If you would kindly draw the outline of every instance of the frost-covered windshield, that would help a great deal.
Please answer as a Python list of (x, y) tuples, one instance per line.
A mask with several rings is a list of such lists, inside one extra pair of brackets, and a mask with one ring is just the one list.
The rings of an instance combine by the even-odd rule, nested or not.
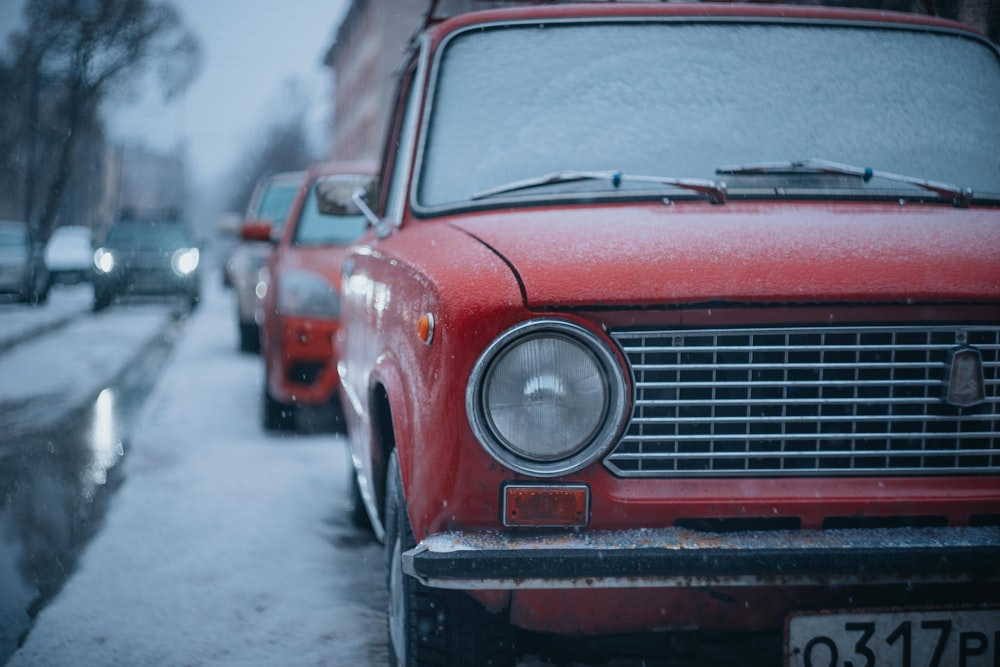
[[(420, 206), (434, 207), (467, 202), (472, 195), (516, 181), (565, 170), (615, 170), (634, 174), (713, 179), (717, 167), (751, 162), (819, 158), (970, 187), (978, 194), (1000, 192), (1000, 66), (996, 53), (983, 43), (946, 33), (784, 24), (739, 25), (721, 22), (700, 24), (656, 23), (518, 25), (465, 33), (448, 44), (439, 62), (417, 197)], [(913, 186), (833, 177), (810, 180), (810, 187), (862, 189), (911, 192)], [(507, 196), (542, 196), (571, 189), (611, 189), (611, 182), (555, 185)], [(725, 176), (732, 190), (751, 180), (748, 176)]]

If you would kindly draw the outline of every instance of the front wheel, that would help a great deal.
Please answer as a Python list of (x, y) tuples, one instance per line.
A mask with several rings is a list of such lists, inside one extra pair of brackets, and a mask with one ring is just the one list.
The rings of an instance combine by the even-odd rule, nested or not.
[(112, 292), (108, 289), (95, 286), (94, 291), (94, 298), (93, 309), (95, 312), (103, 310), (111, 304), (113, 297)]
[(280, 402), (272, 396), (267, 388), (265, 380), (262, 401), (262, 424), (264, 429), (269, 430), (287, 431), (295, 428), (295, 406)]
[(244, 353), (253, 354), (259, 354), (261, 349), (261, 335), (259, 325), (252, 321), (248, 323), (240, 320), (238, 325), (239, 341), (239, 350)]
[(513, 632), (506, 614), (491, 614), (464, 592), (426, 587), (402, 571), (401, 554), (416, 544), (408, 518), (397, 456), (394, 450), (390, 456), (387, 473), (386, 508), (386, 537), (387, 581), (389, 597), (388, 626), (390, 657), (391, 664), (403, 667), (427, 666), (444, 667), (461, 667), (465, 665), (490, 665), (496, 667), (512, 667), (515, 663)]

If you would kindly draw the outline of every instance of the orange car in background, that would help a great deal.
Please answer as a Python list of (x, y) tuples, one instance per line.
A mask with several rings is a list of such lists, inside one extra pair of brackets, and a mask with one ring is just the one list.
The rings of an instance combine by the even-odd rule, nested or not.
[(322, 213), (316, 203), (316, 185), (325, 181), (341, 181), (346, 187), (363, 186), (370, 188), (375, 165), (360, 163), (327, 163), (310, 168), (306, 176), (307, 187), (301, 188), (289, 211), (285, 226), (262, 274), (263, 293), (262, 352), (265, 368), (262, 402), (262, 423), (265, 429), (286, 430), (296, 427), (296, 408), (301, 405), (328, 406), (340, 415), (339, 382), (333, 352), (334, 340), (339, 330), (341, 265), (347, 245), (357, 240), (367, 230), (367, 219), (357, 210), (338, 211), (339, 215)]

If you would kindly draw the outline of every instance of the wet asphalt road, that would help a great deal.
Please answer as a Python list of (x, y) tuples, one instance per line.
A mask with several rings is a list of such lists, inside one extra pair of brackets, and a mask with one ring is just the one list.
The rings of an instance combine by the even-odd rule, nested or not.
[[(121, 372), (106, 378), (95, 378), (96, 393), (79, 403), (63, 405), (58, 395), (0, 402), (0, 537), (0, 665), (6, 661), (30, 627), (34, 615), (55, 595), (73, 570), (77, 556), (100, 525), (115, 488), (121, 480), (118, 464), (127, 451), (130, 428), (170, 351), (177, 319), (168, 319), (163, 333), (143, 343)], [(0, 355), (40, 336), (57, 335), (62, 328), (90, 314), (84, 311), (54, 318), (27, 331), (26, 335), (7, 338), (0, 350)], [(43, 409), (51, 418), (37, 424), (21, 415), (36, 413)], [(47, 372), (41, 362), (38, 373)]]

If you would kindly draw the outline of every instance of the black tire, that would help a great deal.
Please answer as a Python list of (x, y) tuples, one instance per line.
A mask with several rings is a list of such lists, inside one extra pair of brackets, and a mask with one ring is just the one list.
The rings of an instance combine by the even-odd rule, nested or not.
[(239, 321), (239, 348), (241, 352), (252, 354), (259, 354), (261, 338), (260, 333), (260, 327), (254, 322), (247, 323)]
[(352, 463), (349, 472), (350, 478), (350, 487), (349, 510), (352, 525), (367, 532), (373, 532), (373, 527), (365, 507), (362, 497), (356, 471)]
[(416, 544), (408, 518), (397, 457), (394, 450), (390, 456), (387, 473), (385, 539), (389, 599), (388, 624), (390, 664), (405, 666), (461, 667), (467, 665), (490, 665), (496, 667), (512, 667), (515, 663), (513, 632), (506, 614), (491, 614), (464, 592), (426, 587), (402, 571), (401, 554)]
[(109, 290), (97, 288), (95, 286), (94, 293), (94, 300), (93, 309), (95, 312), (100, 311), (108, 307), (112, 303), (113, 295)]
[(295, 406), (283, 403), (274, 398), (267, 389), (265, 381), (262, 400), (262, 425), (265, 430), (287, 431), (295, 429)]

